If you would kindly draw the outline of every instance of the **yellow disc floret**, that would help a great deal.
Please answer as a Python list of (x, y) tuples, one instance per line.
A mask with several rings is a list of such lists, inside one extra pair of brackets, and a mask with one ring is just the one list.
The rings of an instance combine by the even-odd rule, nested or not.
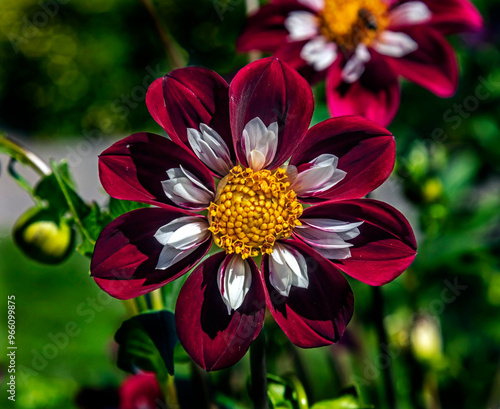
[(320, 14), (321, 29), (321, 34), (328, 39), (336, 43), (342, 50), (352, 51), (361, 43), (368, 45), (377, 37), (378, 33), (386, 29), (389, 23), (387, 4), (381, 0), (325, 0), (325, 6), (323, 10)]
[(208, 215), (210, 227), (215, 243), (229, 254), (234, 253), (241, 254), (242, 258), (255, 257), (261, 254), (272, 254), (274, 244), (277, 239), (290, 237), (295, 226), (302, 225), (298, 219), (302, 215), (303, 208), (297, 200), (297, 196), (290, 186), (285, 170), (279, 169), (273, 173), (268, 170), (262, 170), (255, 172), (251, 169), (244, 169), (237, 165), (230, 172), (219, 184), (215, 201), (210, 204)]

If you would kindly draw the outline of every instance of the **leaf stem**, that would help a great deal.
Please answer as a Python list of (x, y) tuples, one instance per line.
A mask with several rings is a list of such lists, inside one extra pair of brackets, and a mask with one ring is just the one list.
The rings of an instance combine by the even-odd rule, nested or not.
[(51, 170), (49, 166), (39, 157), (35, 154), (19, 144), (18, 142), (12, 139), (1, 133), (0, 134), (0, 151), (5, 153), (24, 165), (31, 167), (33, 170), (41, 176), (45, 176), (50, 174)]
[(259, 409), (268, 409), (267, 380), (266, 358), (265, 351), (266, 343), (264, 330), (262, 330), (250, 347), (250, 356), (251, 378), (251, 397), (254, 403), (254, 408)]

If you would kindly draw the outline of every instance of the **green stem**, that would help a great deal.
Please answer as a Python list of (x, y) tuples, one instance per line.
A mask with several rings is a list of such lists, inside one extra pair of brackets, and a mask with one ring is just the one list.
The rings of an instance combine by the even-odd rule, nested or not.
[(179, 409), (180, 407), (178, 400), (177, 393), (173, 376), (168, 376), (166, 381), (160, 382), (160, 386), (164, 395), (165, 399), (166, 407), (168, 409)]
[(394, 409), (396, 400), (394, 387), (391, 374), (391, 358), (387, 356), (388, 339), (383, 322), (384, 314), (384, 302), (381, 288), (377, 286), (373, 286), (372, 289), (373, 298), (372, 302), (373, 310), (373, 314), (375, 322), (375, 326), (378, 337), (379, 352), (380, 356), (385, 356), (388, 364), (383, 366), (382, 371), (382, 375), (385, 397), (387, 408)]
[(143, 312), (149, 310), (146, 300), (144, 296), (140, 296), (135, 298), (139, 311), (139, 312)]
[(186, 61), (180, 52), (179, 47), (173, 39), (168, 31), (158, 16), (158, 15), (152, 1), (150, 0), (140, 0), (150, 15), (153, 21), (163, 45), (167, 55), (168, 62), (172, 69), (179, 68), (186, 66)]
[(298, 407), (298, 409), (309, 409), (308, 399), (307, 398), (307, 394), (304, 387), (298, 378), (292, 375), (293, 376), (291, 376), (287, 378), (293, 385), (293, 387), (297, 395)]
[(256, 340), (251, 344), (250, 349), (251, 384), (251, 397), (254, 403), (254, 409), (268, 409), (267, 380), (266, 358), (265, 351), (266, 343), (264, 331), (262, 330)]
[(153, 309), (156, 310), (163, 310), (164, 308), (163, 297), (162, 293), (161, 288), (158, 288), (150, 293), (151, 300)]
[(137, 315), (139, 314), (139, 310), (137, 304), (134, 299), (130, 299), (128, 300), (122, 300), (122, 303), (124, 306), (128, 317), (132, 317)]
[(49, 166), (39, 157), (32, 152), (22, 146), (17, 142), (6, 136), (0, 133), (0, 152), (5, 153), (24, 165), (31, 167), (33, 170), (41, 176), (45, 176), (50, 174), (51, 170)]
[(63, 194), (68, 205), (69, 209), (72, 214), (79, 231), (82, 236), (91, 242), (95, 244), (95, 242), (85, 227), (77, 212), (74, 204), (71, 198), (67, 189), (66, 185), (63, 180), (57, 169), (57, 166), (53, 166), (53, 173), (60, 188)]

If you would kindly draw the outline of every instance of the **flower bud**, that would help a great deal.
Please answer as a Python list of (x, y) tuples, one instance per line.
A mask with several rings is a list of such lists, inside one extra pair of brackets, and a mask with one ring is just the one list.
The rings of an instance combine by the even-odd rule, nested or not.
[(75, 232), (65, 221), (46, 209), (35, 208), (30, 209), (19, 218), (13, 229), (13, 236), (16, 243), (27, 256), (39, 262), (47, 264), (56, 264), (65, 260), (70, 254), (74, 248), (75, 238)]

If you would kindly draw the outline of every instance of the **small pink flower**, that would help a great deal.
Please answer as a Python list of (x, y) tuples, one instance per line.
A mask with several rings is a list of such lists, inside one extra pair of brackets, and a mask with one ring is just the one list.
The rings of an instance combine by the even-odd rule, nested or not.
[[(172, 140), (150, 133), (136, 133), (114, 144), (99, 156), (100, 181), (107, 192), (115, 198), (142, 202), (157, 206), (133, 211), (119, 217), (104, 229), (97, 241), (91, 267), (92, 276), (100, 287), (112, 296), (122, 299), (137, 297), (160, 287), (194, 269), (181, 289), (176, 305), (176, 326), (180, 341), (193, 360), (207, 370), (221, 369), (238, 362), (262, 328), (266, 306), (292, 342), (300, 347), (314, 347), (331, 344), (340, 338), (353, 313), (353, 294), (341, 271), (371, 285), (382, 285), (399, 276), (415, 258), (416, 243), (412, 230), (405, 218), (388, 204), (361, 198), (385, 181), (393, 169), (395, 157), (395, 139), (386, 129), (361, 117), (346, 117), (330, 119), (308, 129), (314, 106), (313, 95), (307, 82), (292, 68), (275, 58), (266, 58), (250, 64), (238, 72), (230, 85), (214, 72), (196, 66), (176, 70), (152, 83), (146, 98), (148, 109)], [(217, 252), (202, 261), (211, 246)]]
[(364, 116), (385, 126), (391, 122), (398, 110), (400, 99), (399, 75), (426, 88), (440, 97), (449, 97), (455, 93), (458, 82), (458, 68), (453, 48), (446, 42), (444, 35), (479, 29), (483, 26), (481, 16), (468, 0), (300, 0), (271, 0), (270, 4), (261, 8), (250, 18), (246, 29), (238, 41), (238, 49), (242, 51), (259, 50), (269, 52), (289, 63), (312, 83), (326, 77), (326, 96), (331, 113), (335, 116), (355, 114)]

